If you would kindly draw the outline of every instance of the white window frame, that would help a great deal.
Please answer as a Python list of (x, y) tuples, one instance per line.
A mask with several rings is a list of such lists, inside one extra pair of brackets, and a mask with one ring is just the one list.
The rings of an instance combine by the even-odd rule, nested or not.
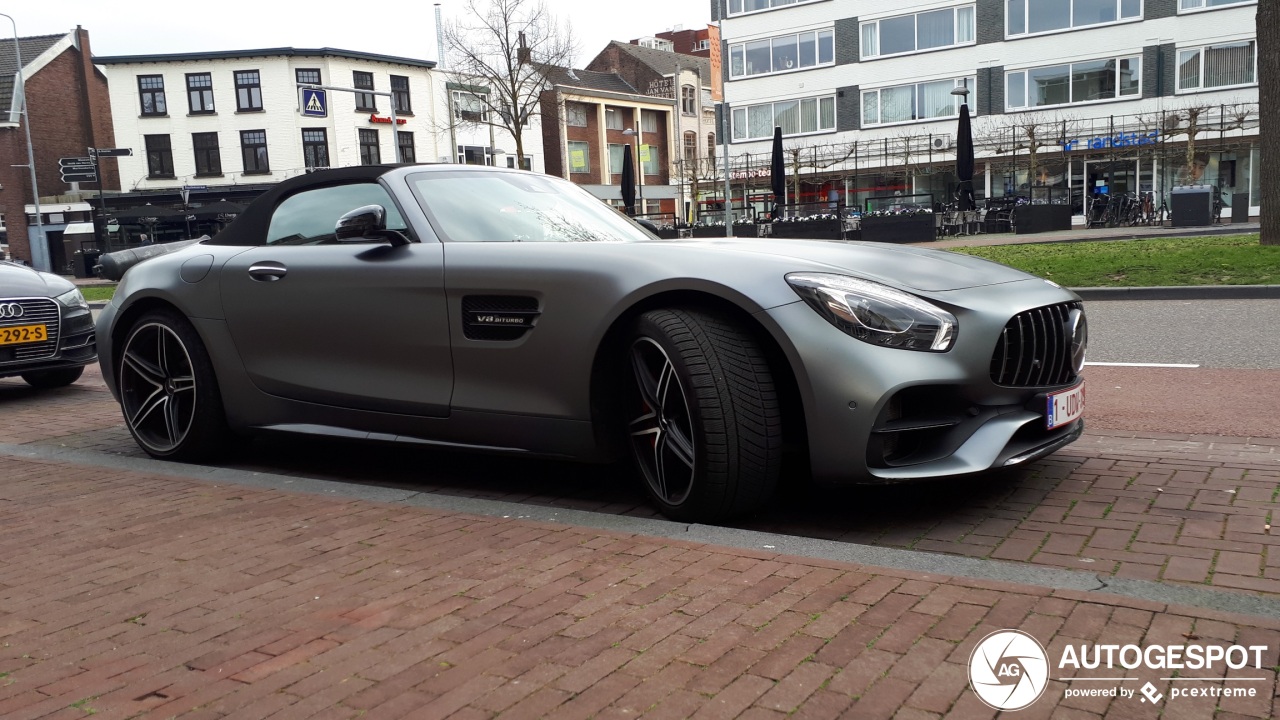
[[(838, 113), (838, 105), (834, 94), (786, 99), (772, 102), (731, 107), (731, 118), (732, 122), (731, 137), (733, 142), (748, 142), (771, 139), (773, 135), (773, 128), (777, 123), (777, 109), (771, 109), (774, 119), (770, 124), (768, 134), (763, 136), (753, 137), (749, 135), (749, 109), (753, 107), (767, 106), (774, 106), (780, 103), (794, 102), (799, 103), (808, 100), (813, 100), (817, 103), (815, 108), (818, 120), (818, 129), (808, 132), (784, 133), (783, 137), (797, 137), (809, 135), (827, 134), (836, 132), (839, 126)], [(823, 100), (830, 100), (832, 104), (832, 125), (828, 128), (821, 127), (822, 113), (822, 104)], [(739, 111), (744, 113), (744, 132), (740, 138), (736, 132), (739, 126), (737, 118)]]
[(1031, 37), (1089, 29), (1143, 21), (1145, 17), (1145, 0), (1139, 0), (1139, 7), (1136, 15), (1128, 17), (1121, 17), (1124, 0), (1115, 0), (1118, 20), (1076, 25), (1075, 20), (1075, 0), (1071, 0), (1071, 10), (1069, 14), (1070, 19), (1068, 27), (1032, 32), (1025, 31), (1029, 21), (1028, 12), (1029, 0), (1023, 0), (1023, 9), (1024, 27), (1022, 32), (1015, 33), (1011, 31), (1009, 16), (1009, 1), (1004, 0), (1005, 23), (1006, 39)]
[[(479, 94), (466, 91), (457, 90), (453, 90), (453, 110), (455, 119), (460, 121), (484, 123), (488, 123), (488, 107), (486, 102), (481, 98)], [(462, 101), (466, 98), (474, 99), (474, 102), (479, 105), (479, 120), (470, 120), (463, 118), (462, 112), (473, 112), (473, 111), (465, 109)]]
[[(879, 93), (884, 90), (906, 87), (913, 87), (913, 97), (918, 98), (918, 86), (920, 85), (949, 80), (953, 81), (955, 87), (967, 87), (971, 89), (971, 97), (975, 98), (976, 76), (943, 78), (912, 83), (900, 83), (860, 89), (859, 98), (860, 127), (864, 128), (893, 126), (933, 122), (946, 122), (959, 118), (960, 97), (958, 95), (955, 105), (955, 113), (947, 116), (887, 122), (866, 123), (864, 113), (865, 96), (873, 92), (877, 94), (877, 116), (880, 117)], [(976, 102), (971, 102), (969, 105), (971, 117), (977, 117)]]
[[(1241, 38), (1241, 39), (1203, 45), (1177, 48), (1174, 55), (1175, 73), (1174, 86), (1176, 94), (1190, 94), (1206, 92), (1214, 92), (1239, 88), (1257, 87), (1258, 83), (1258, 43), (1256, 38)], [(1206, 49), (1238, 44), (1251, 43), (1253, 47), (1253, 81), (1246, 83), (1208, 87), (1204, 86), (1205, 71), (1204, 62), (1204, 53)], [(1193, 51), (1200, 53), (1200, 84), (1193, 88), (1182, 89), (1182, 54)]]
[(745, 7), (745, 0), (726, 0), (725, 8), (727, 17), (736, 17), (772, 11), (821, 1), (823, 0), (770, 0), (769, 7), (755, 10), (733, 10), (735, 3), (740, 7)]
[(1229, 0), (1225, 3), (1213, 5), (1208, 5), (1208, 0), (1178, 0), (1178, 14), (1183, 14), (1205, 12), (1250, 5), (1257, 5), (1258, 0)]
[[(976, 5), (971, 4), (948, 8), (935, 8), (931, 10), (877, 18), (859, 24), (859, 51), (860, 59), (866, 61), (917, 54), (958, 47), (970, 46), (976, 44)], [(952, 44), (922, 49), (918, 48), (919, 38), (918, 16), (948, 9), (952, 10), (953, 37), (959, 37), (959, 15), (961, 10), (969, 10), (970, 25), (969, 34), (971, 39), (963, 42), (953, 42)], [(896, 53), (884, 54), (879, 53), (880, 39), (879, 24), (883, 21), (900, 19), (906, 17), (916, 18), (914, 30), (916, 49)], [(865, 41), (867, 30), (871, 26), (875, 26), (876, 40), (875, 52), (868, 53)]]
[[(1006, 113), (1038, 111), (1073, 106), (1081, 106), (1123, 101), (1142, 100), (1144, 87), (1143, 68), (1144, 55), (1136, 54), (1087, 59), (1071, 62), (1042, 64), (1028, 67), (1024, 67), (1006, 71), (1003, 80), (1004, 84)], [(1062, 66), (1068, 66), (1068, 76), (1073, 84), (1075, 74), (1074, 65), (1110, 60), (1116, 60), (1116, 97), (1074, 102), (1070, 101), (1052, 105), (1030, 105), (1031, 85), (1027, 77), (1024, 77), (1024, 91), (1023, 104), (1019, 106), (1011, 105), (1008, 90), (1010, 76), (1020, 73), (1025, 74), (1037, 69)], [(1137, 92), (1125, 95), (1120, 93), (1119, 60), (1137, 60), (1138, 64), (1135, 74), (1138, 80)], [(1068, 98), (1073, 95), (1073, 86), (1068, 86)]]
[[(751, 78), (790, 73), (835, 65), (835, 49), (834, 26), (827, 26), (813, 29), (762, 38), (758, 38), (729, 45), (729, 61), (730, 78), (735, 79)], [(799, 44), (799, 35), (810, 34), (814, 35), (815, 51), (815, 65), (804, 66), (800, 64), (797, 57), (796, 67), (779, 70), (773, 70), (773, 60), (772, 51), (774, 41), (780, 40), (793, 39)], [(748, 73), (746, 66), (746, 45), (767, 40), (770, 44), (770, 59), (769, 70), (764, 72)], [(821, 54), (820, 37), (824, 33), (831, 33), (831, 60), (826, 62), (820, 61)], [(742, 73), (734, 73), (733, 58), (735, 51), (742, 52)]]

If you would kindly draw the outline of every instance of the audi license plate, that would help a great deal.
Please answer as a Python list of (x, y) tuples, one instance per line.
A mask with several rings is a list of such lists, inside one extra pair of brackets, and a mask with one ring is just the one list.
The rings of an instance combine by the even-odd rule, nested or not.
[(1083, 415), (1085, 403), (1085, 384), (1082, 382), (1069, 390), (1047, 395), (1047, 429), (1052, 430), (1075, 421)]
[(48, 339), (47, 326), (42, 324), (28, 325), (0, 328), (0, 346), (40, 342)]

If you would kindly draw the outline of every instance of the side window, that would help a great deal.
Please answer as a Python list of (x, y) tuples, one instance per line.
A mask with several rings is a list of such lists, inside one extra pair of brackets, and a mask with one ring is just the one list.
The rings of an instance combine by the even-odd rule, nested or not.
[(385, 188), (376, 183), (355, 183), (309, 190), (290, 196), (278, 205), (272, 217), (266, 239), (266, 245), (308, 245), (334, 242), (334, 227), (338, 219), (347, 212), (366, 205), (380, 205), (386, 209), (386, 225), (388, 229), (406, 231), (407, 225)]

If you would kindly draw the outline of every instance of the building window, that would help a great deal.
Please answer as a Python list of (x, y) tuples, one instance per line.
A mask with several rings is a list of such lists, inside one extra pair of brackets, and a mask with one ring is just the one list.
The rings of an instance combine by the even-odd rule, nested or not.
[[(965, 86), (966, 78), (955, 78), (946, 80), (873, 89), (862, 93), (862, 125), (876, 125), (959, 117), (960, 97), (950, 94), (958, 87)], [(976, 85), (974, 78), (967, 78), (968, 85)]]
[(263, 107), (259, 70), (250, 71), (236, 71), (234, 74), (237, 98), (237, 110), (241, 112), (252, 111), (261, 111)]
[(697, 149), (697, 136), (695, 132), (684, 132), (684, 141), (683, 146), (684, 158), (685, 164), (690, 164), (695, 163), (697, 159), (696, 155)]
[(656, 175), (660, 174), (659, 162), (660, 156), (659, 147), (655, 145), (646, 145), (639, 145), (639, 165), (642, 171), (645, 176)]
[(784, 135), (795, 135), (836, 130), (835, 96), (808, 98), (734, 108), (732, 113), (734, 141), (771, 138), (775, 126), (781, 127)]
[(657, 111), (645, 110), (641, 110), (641, 128), (644, 133), (657, 133), (659, 130), (660, 119), (662, 118), (663, 114)]
[(317, 85), (321, 84), (321, 74), (320, 69), (300, 68), (295, 70), (296, 83), (308, 85)]
[(398, 131), (396, 134), (400, 158), (398, 162), (411, 164), (416, 162), (416, 155), (414, 139), (414, 135), (412, 132)]
[(309, 170), (325, 168), (330, 166), (327, 138), (327, 132), (325, 128), (305, 128), (301, 130), (304, 156), (304, 165)]
[(407, 115), (412, 114), (412, 109), (409, 82), (409, 78), (405, 76), (400, 76), (390, 75), (390, 84), (392, 95), (392, 104), (397, 114)]
[(1255, 4), (1258, 0), (1180, 0), (1179, 9), (1182, 11), (1206, 9), (1211, 9), (1225, 6), (1249, 4)]
[(483, 146), (465, 146), (461, 145), (457, 147), (458, 152), (457, 154), (458, 162), (463, 164), (478, 165), (488, 165), (492, 164), (492, 157), (486, 152), (487, 148)]
[(1009, 109), (1043, 107), (1141, 97), (1141, 56), (1113, 58), (1013, 71), (1006, 74), (1006, 104)]
[[(523, 156), (520, 165), (520, 169), (531, 171), (532, 169), (532, 156)], [(515, 168), (516, 166), (515, 160), (516, 160), (515, 156), (510, 154), (506, 156), (507, 168)]]
[(141, 102), (142, 116), (162, 116), (167, 114), (167, 108), (164, 89), (164, 79), (162, 75), (139, 75), (137, 78)]
[(610, 175), (621, 175), (626, 148), (625, 144), (614, 144), (612, 143), (607, 145), (608, 153), (608, 170)]
[(358, 134), (360, 161), (360, 165), (374, 165), (381, 164), (379, 132), (377, 129), (359, 129)]
[(716, 153), (716, 138), (714, 133), (707, 133), (707, 157), (709, 162), (714, 165)]
[(149, 178), (174, 178), (174, 172), (170, 136), (166, 134), (162, 135), (148, 135), (144, 137), (147, 156)]
[(588, 142), (570, 141), (567, 144), (570, 172), (573, 173), (590, 173), (590, 152)]
[(611, 130), (616, 130), (621, 131), (626, 127), (625, 118), (625, 114), (622, 109), (609, 107), (605, 111), (605, 119), (606, 129)]
[[(376, 96), (369, 92), (355, 92), (356, 110), (362, 112), (377, 112)], [(375, 89), (373, 76), (372, 72), (353, 71), (353, 88), (371, 91)]]
[(729, 15), (735, 15), (745, 13), (749, 13), (811, 2), (817, 0), (729, 0)]
[(1179, 92), (1203, 90), (1249, 85), (1256, 83), (1256, 40), (1245, 41), (1178, 50), (1177, 88)]
[(186, 80), (189, 104), (189, 113), (194, 114), (209, 114), (215, 112), (212, 85), (212, 78), (210, 73), (195, 73), (186, 75)]
[(861, 24), (860, 52), (863, 59), (896, 55), (974, 43), (974, 5), (959, 7), (887, 18)]
[(196, 172), (196, 177), (207, 176), (220, 176), (222, 172), (218, 136), (217, 132), (193, 133), (192, 138), (194, 151)]
[(1142, 0), (1007, 0), (1006, 34), (1011, 37), (1077, 28), (1142, 18)]
[(249, 131), (241, 131), (241, 142), (244, 174), (265, 174), (270, 173), (266, 136), (265, 130), (251, 130)]
[(576, 127), (587, 127), (587, 108), (584, 104), (578, 103), (565, 103), (566, 113), (566, 125)]
[(454, 112), (456, 120), (467, 122), (484, 123), (488, 122), (487, 107), (484, 100), (473, 93), (453, 91)]
[(696, 88), (691, 85), (683, 85), (681, 89), (681, 106), (683, 115), (696, 115), (697, 96)]
[(710, 39), (702, 39), (704, 40), (695, 41), (693, 45), (693, 51), (699, 51), (706, 50), (710, 49)]
[(825, 29), (751, 41), (730, 46), (730, 77), (740, 77), (796, 70), (834, 64), (834, 38), (832, 29)]

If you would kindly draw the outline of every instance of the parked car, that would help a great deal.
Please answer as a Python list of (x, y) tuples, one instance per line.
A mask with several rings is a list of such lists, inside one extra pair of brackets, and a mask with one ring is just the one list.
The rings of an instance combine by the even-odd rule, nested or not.
[(967, 256), (906, 246), (792, 240), (661, 240), (568, 181), (518, 170), (441, 165), (326, 170), (287, 180), (259, 198), (220, 235), (129, 268), (97, 327), (104, 375), (139, 446), (155, 457), (194, 460), (216, 455), (229, 434), (269, 429), (595, 461), (631, 456), (655, 505), (671, 518), (709, 521), (748, 511), (766, 502), (779, 482), (784, 451), (802, 453), (814, 478), (826, 483), (889, 482), (969, 475), (1032, 460), (1071, 443), (1083, 430), (1083, 363), (1087, 332), (1081, 299), (1057, 285), (1004, 266)]
[(0, 378), (19, 376), (30, 385), (40, 388), (60, 387), (73, 383), (82, 375), (84, 367), (97, 359), (93, 319), (87, 302), (73, 283), (59, 276), (36, 271), (30, 267), (0, 260)]

